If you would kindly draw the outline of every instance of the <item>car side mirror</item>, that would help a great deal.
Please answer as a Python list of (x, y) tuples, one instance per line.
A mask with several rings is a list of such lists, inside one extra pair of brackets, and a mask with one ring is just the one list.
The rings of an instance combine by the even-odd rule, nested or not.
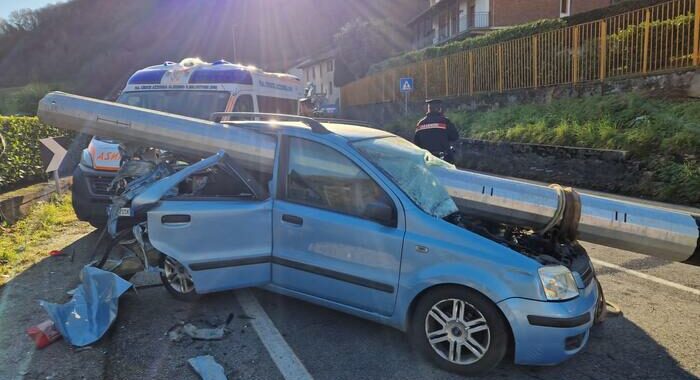
[(396, 214), (393, 207), (385, 203), (381, 202), (370, 202), (366, 207), (365, 213), (365, 217), (388, 227), (396, 227)]

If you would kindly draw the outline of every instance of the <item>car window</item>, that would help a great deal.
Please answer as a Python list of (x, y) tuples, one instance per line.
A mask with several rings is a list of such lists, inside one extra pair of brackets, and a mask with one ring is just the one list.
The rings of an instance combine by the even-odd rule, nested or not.
[(232, 112), (254, 112), (254, 108), (253, 99), (251, 95), (240, 95), (237, 99)]
[(368, 219), (366, 212), (372, 203), (382, 203), (393, 209), (393, 202), (388, 196), (366, 173), (350, 160), (338, 152), (330, 148), (314, 142), (298, 138), (290, 138), (289, 147), (289, 159), (286, 184), (286, 200), (341, 213)]

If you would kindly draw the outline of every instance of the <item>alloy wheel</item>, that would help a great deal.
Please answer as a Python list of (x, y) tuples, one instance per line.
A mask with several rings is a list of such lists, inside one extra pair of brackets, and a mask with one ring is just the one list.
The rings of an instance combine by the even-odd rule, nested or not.
[(194, 289), (194, 284), (190, 275), (186, 268), (181, 264), (175, 260), (167, 256), (164, 261), (163, 269), (165, 274), (165, 278), (169, 285), (176, 291), (182, 294), (186, 294), (192, 292)]
[(431, 347), (438, 355), (452, 363), (460, 365), (468, 365), (476, 362), (483, 358), (489, 348), (491, 338), (491, 334), (486, 320), (480, 311), (470, 304), (462, 300), (452, 298), (441, 300), (432, 306), (425, 319), (425, 333)]

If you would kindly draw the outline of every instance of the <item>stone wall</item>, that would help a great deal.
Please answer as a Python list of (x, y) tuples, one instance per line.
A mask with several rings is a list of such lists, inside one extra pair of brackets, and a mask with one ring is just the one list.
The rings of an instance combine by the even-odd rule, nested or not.
[(462, 168), (506, 176), (533, 180), (613, 193), (644, 195), (639, 193), (638, 184), (648, 176), (638, 162), (632, 161), (626, 151), (595, 149), (516, 143), (507, 143), (468, 139), (461, 139), (456, 146), (456, 165)]

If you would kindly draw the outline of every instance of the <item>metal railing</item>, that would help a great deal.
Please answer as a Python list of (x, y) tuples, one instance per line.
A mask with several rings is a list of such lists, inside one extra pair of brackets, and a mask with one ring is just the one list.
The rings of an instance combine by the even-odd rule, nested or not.
[(410, 101), (419, 101), (425, 98), (460, 96), (556, 85), (570, 84), (636, 75), (643, 75), (698, 66), (700, 62), (700, 17), (695, 17), (700, 11), (700, 0), (673, 0), (648, 7), (582, 24), (413, 63), (379, 72), (350, 83), (341, 89), (343, 107), (402, 100), (403, 96), (398, 88), (399, 77), (413, 77), (414, 89), (410, 94)]
[(490, 12), (474, 12), (473, 15), (468, 16), (468, 28), (474, 29), (483, 28), (489, 28), (491, 25)]

